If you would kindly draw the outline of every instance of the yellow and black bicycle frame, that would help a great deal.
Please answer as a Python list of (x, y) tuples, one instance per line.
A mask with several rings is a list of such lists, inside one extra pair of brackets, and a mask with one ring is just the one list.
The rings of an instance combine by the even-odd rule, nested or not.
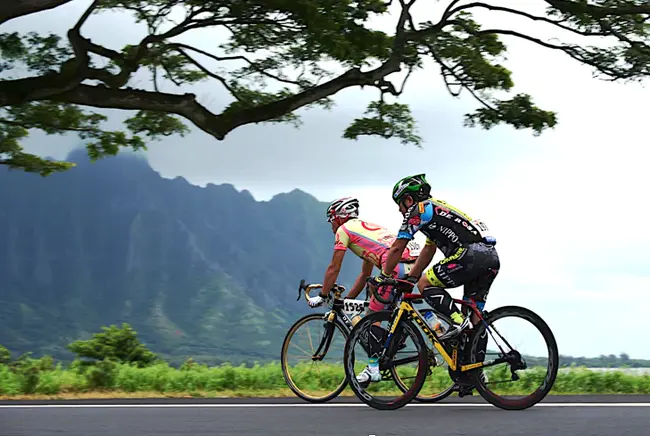
[[(440, 343), (434, 332), (429, 328), (428, 324), (414, 307), (407, 301), (401, 301), (397, 314), (393, 322), (389, 333), (393, 336), (401, 318), (405, 314), (411, 315), (411, 317), (432, 342), (438, 351), (449, 366), (452, 371), (456, 371), (458, 364), (458, 346), (454, 346), (451, 357)], [(486, 364), (484, 361), (476, 363), (460, 366), (460, 371), (462, 372), (481, 367), (487, 366), (491, 366), (496, 362), (490, 362)]]

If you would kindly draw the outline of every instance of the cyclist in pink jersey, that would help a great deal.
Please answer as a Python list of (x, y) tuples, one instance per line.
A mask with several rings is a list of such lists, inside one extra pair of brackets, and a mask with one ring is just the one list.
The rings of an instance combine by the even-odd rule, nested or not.
[[(397, 237), (384, 227), (364, 221), (358, 218), (359, 212), (359, 203), (356, 198), (346, 197), (334, 201), (327, 207), (327, 219), (331, 224), (335, 236), (334, 253), (330, 264), (326, 271), (321, 292), (331, 289), (337, 279), (344, 256), (348, 249), (363, 260), (361, 272), (345, 298), (356, 298), (365, 285), (365, 279), (372, 275), (373, 268), (376, 267), (381, 271), (386, 259), (387, 253)], [(406, 279), (408, 274), (417, 258), (419, 250), (418, 244), (411, 240), (404, 251), (399, 262), (393, 271), (393, 277)], [(387, 308), (372, 296), (368, 310), (372, 312)], [(316, 308), (325, 300), (326, 296), (318, 295), (310, 298), (309, 305)], [(412, 278), (416, 283), (418, 278)]]
[[(317, 307), (325, 301), (328, 295), (322, 295), (323, 289), (327, 293), (333, 286), (338, 276), (344, 255), (348, 249), (363, 260), (361, 271), (346, 298), (355, 298), (362, 291), (367, 277), (371, 276), (374, 266), (382, 271), (386, 260), (388, 251), (396, 239), (396, 235), (380, 226), (366, 222), (358, 218), (359, 212), (359, 203), (356, 198), (346, 197), (334, 201), (327, 207), (327, 219), (331, 224), (335, 239), (333, 256), (331, 262), (326, 271), (320, 294), (309, 298), (310, 307)], [(420, 249), (415, 241), (411, 240), (403, 252), (400, 259), (391, 276), (409, 281), (414, 284), (418, 282), (418, 277), (413, 277), (408, 275), (415, 263)], [(364, 384), (381, 379), (377, 358), (369, 358), (369, 364), (356, 377), (359, 382)], [(372, 312), (389, 308), (372, 297), (367, 312)], [(388, 296), (381, 294), (384, 299)]]

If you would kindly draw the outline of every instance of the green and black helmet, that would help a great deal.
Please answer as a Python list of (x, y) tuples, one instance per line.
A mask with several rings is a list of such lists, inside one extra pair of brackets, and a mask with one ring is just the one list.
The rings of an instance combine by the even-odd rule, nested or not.
[(393, 189), (392, 196), (394, 202), (399, 205), (405, 195), (409, 195), (417, 202), (425, 200), (429, 198), (431, 187), (425, 178), (425, 174), (417, 174), (419, 175), (409, 176), (402, 179), (396, 183)]

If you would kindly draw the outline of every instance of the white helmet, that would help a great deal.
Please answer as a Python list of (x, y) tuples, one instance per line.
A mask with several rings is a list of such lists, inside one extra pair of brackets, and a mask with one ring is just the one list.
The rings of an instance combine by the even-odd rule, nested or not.
[(348, 218), (354, 218), (358, 217), (359, 213), (359, 203), (358, 199), (351, 197), (346, 197), (335, 200), (327, 207), (327, 221), (331, 223), (333, 219), (337, 217)]

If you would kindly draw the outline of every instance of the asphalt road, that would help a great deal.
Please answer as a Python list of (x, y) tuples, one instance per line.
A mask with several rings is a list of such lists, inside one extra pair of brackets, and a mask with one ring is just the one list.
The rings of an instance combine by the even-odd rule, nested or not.
[(311, 405), (295, 399), (185, 400), (130, 400), (30, 402), (22, 401), (0, 401), (0, 436), (49, 436), (61, 434), (68, 436), (125, 436), (148, 435), (167, 436), (238, 435), (292, 436), (319, 435), (354, 436), (407, 436), (423, 434), (458, 435), (486, 435), (521, 436), (578, 435), (601, 436), (650, 435), (650, 396), (625, 396), (549, 397), (543, 403), (524, 411), (504, 411), (493, 407), (477, 397), (451, 398), (437, 405), (426, 405), (414, 403), (396, 411), (377, 411), (353, 399), (338, 400), (324, 405)]

